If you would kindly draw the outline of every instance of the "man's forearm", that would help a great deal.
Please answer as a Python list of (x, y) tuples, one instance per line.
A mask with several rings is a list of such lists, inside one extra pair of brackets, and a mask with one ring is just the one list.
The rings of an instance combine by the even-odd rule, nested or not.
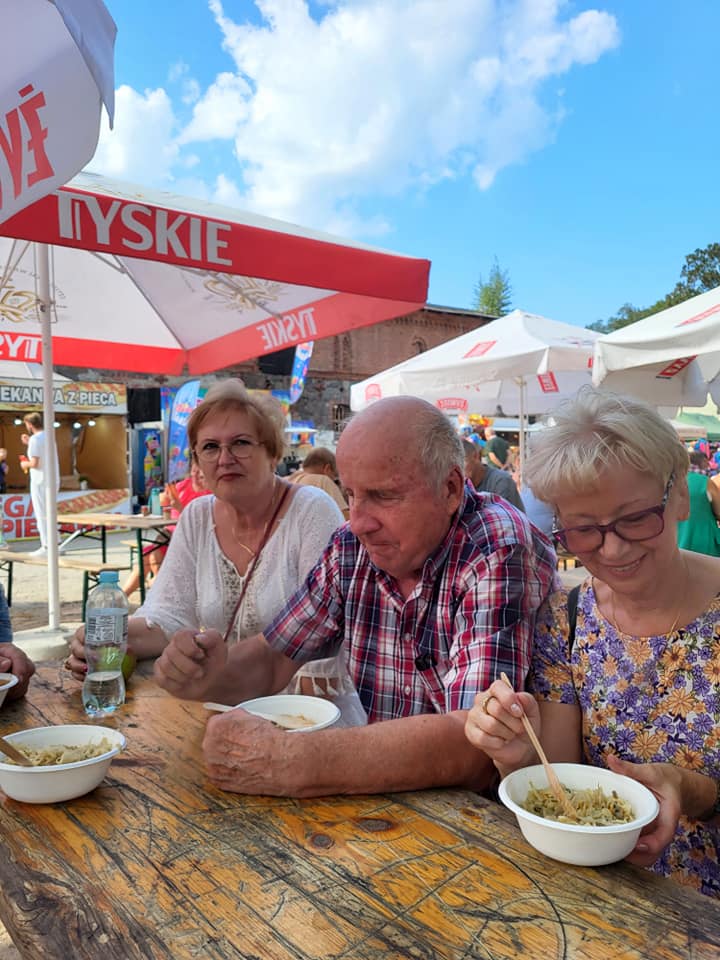
[(368, 794), (403, 791), (445, 786), (458, 786), (478, 791), (488, 788), (495, 776), (494, 766), (485, 754), (470, 745), (464, 734), (466, 710), (445, 715), (422, 715), (359, 727), (331, 729), (295, 738), (288, 756), (287, 789), (280, 791), (286, 795), (304, 797), (343, 794)]

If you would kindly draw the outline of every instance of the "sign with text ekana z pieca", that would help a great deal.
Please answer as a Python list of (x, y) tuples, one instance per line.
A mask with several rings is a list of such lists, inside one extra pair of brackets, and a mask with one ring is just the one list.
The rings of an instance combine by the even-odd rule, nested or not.
[[(55, 382), (53, 400), (56, 412), (65, 412), (95, 414), (109, 413), (123, 415), (127, 413), (127, 390), (124, 384), (108, 383), (68, 382)], [(15, 410), (28, 412), (34, 409), (42, 410), (44, 400), (42, 383), (35, 380), (0, 380), (0, 410)]]

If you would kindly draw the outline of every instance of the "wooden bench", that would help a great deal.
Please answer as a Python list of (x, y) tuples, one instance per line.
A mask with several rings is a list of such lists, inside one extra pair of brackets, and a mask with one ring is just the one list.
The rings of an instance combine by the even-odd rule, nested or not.
[[(81, 619), (85, 620), (85, 609), (89, 591), (99, 580), (100, 573), (106, 571), (124, 571), (130, 569), (127, 564), (99, 561), (89, 558), (82, 558), (60, 555), (57, 560), (58, 568), (79, 570), (83, 572), (83, 586)], [(38, 566), (47, 566), (48, 556), (40, 556), (9, 549), (0, 549), (0, 571), (7, 571), (6, 599), (9, 607), (12, 603), (13, 566), (17, 563)]]

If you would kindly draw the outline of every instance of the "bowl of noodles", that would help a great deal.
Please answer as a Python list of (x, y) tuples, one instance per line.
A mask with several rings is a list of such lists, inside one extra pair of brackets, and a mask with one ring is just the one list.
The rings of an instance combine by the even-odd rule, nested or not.
[(0, 788), (10, 799), (30, 803), (50, 803), (66, 801), (83, 795), (95, 789), (105, 777), (113, 759), (125, 746), (126, 740), (122, 733), (109, 727), (86, 724), (69, 724), (33, 728), (8, 735), (4, 738), (33, 762), (33, 766), (27, 767), (16, 764), (0, 753)]
[(250, 713), (259, 713), (279, 727), (289, 732), (313, 732), (330, 726), (336, 722), (340, 715), (340, 711), (336, 704), (331, 701), (318, 696), (279, 694), (254, 699), (243, 702), (237, 705)]
[(18, 677), (10, 673), (0, 673), (0, 705), (1, 707), (9, 690), (19, 682)]
[(558, 809), (558, 805), (549, 788), (543, 765), (531, 766), (514, 771), (502, 780), (499, 789), (500, 799), (515, 815), (524, 838), (538, 851), (558, 861), (583, 866), (597, 866), (621, 861), (632, 851), (643, 827), (656, 819), (659, 808), (656, 798), (646, 787), (634, 780), (603, 768), (571, 763), (553, 763), (560, 782), (570, 791), (570, 798), (582, 822), (570, 822)]

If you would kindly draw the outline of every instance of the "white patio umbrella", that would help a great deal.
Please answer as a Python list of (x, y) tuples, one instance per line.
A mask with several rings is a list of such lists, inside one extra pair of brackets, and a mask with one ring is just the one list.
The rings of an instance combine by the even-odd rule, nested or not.
[(99, 136), (101, 108), (104, 102), (112, 125), (114, 105), (113, 51), (116, 27), (102, 0), (3, 0), (0, 10), (0, 133), (0, 224), (28, 205), (65, 183), (88, 163), (94, 154)]
[[(528, 415), (547, 412), (560, 400), (575, 393), (580, 386), (591, 381), (590, 369), (594, 339), (598, 336), (594, 332), (515, 309), (509, 314), (425, 352), (351, 387), (351, 407), (358, 411), (381, 397), (405, 394), (423, 397), (442, 409), (490, 414), (498, 404), (505, 414), (517, 414), (524, 424)], [(524, 461), (524, 428), (520, 432), (520, 451), (521, 469)]]
[[(0, 136), (0, 225), (68, 180), (90, 161), (98, 143), (102, 103), (107, 109), (111, 129), (114, 117), (114, 48), (116, 26), (102, 0), (3, 0), (0, 16)], [(59, 624), (59, 598), (55, 538), (51, 537), (49, 550), (48, 577), (50, 625), (54, 630)], [(46, 423), (54, 422), (51, 363), (44, 372), (45, 399), (44, 414)], [(55, 457), (48, 457), (48, 491), (55, 490)], [(55, 517), (55, 498), (48, 492), (48, 520)]]
[(720, 397), (720, 287), (719, 287), (596, 339), (593, 372), (593, 382), (606, 388), (631, 393), (661, 407), (702, 406), (709, 391), (717, 403)]
[[(57, 364), (161, 373), (205, 373), (284, 348), (415, 311), (426, 302), (429, 261), (410, 258), (241, 211), (83, 174), (55, 193), (30, 206), (0, 227), (0, 357), (44, 364), (47, 402), (53, 355)], [(56, 529), (56, 506), (53, 498), (48, 510), (49, 530)], [(54, 537), (50, 537), (49, 568), (53, 570)]]

